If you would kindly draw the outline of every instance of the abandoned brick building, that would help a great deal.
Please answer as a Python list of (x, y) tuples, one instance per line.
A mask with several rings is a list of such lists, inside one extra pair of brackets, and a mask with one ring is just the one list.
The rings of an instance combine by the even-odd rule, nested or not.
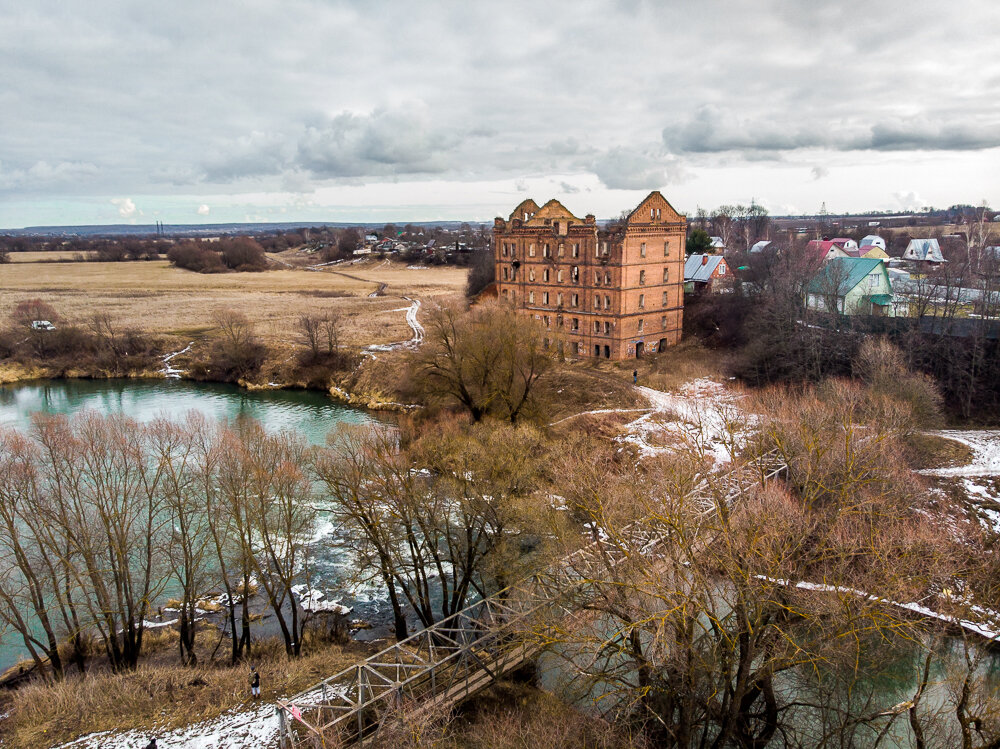
[(529, 199), (518, 205), (507, 220), (497, 217), (494, 222), (493, 245), (498, 293), (518, 309), (541, 320), (567, 355), (622, 360), (678, 343), (682, 328), (686, 219), (677, 213), (658, 191), (653, 191), (625, 219), (600, 227), (592, 214), (580, 220), (554, 198), (541, 207)]

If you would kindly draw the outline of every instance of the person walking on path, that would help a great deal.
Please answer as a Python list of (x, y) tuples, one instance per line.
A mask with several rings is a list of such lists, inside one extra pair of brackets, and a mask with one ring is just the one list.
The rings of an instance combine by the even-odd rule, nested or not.
[(155, 737), (154, 736), (146, 746), (145, 749), (158, 749), (157, 742), (157, 738)]
[(637, 374), (638, 376), (637, 370), (633, 370), (633, 381), (634, 385), (637, 385)]
[(260, 693), (260, 677), (255, 667), (251, 667), (250, 685), (252, 697), (255, 699), (259, 699)]

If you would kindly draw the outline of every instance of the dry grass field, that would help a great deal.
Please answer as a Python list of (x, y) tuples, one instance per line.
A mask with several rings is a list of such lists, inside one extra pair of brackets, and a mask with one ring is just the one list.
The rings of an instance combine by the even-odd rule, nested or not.
[[(409, 304), (402, 297), (411, 296), (428, 303), (463, 292), (466, 278), (465, 268), (444, 267), (410, 270), (403, 264), (378, 261), (318, 270), (286, 269), (257, 273), (200, 274), (172, 267), (165, 260), (146, 262), (17, 262), (0, 266), (0, 321), (5, 319), (19, 302), (38, 297), (51, 304), (64, 319), (82, 324), (96, 312), (107, 312), (122, 325), (183, 340), (211, 329), (214, 310), (229, 308), (243, 312), (256, 322), (258, 331), (267, 343), (280, 344), (296, 338), (295, 322), (301, 314), (334, 311), (342, 315), (344, 344), (359, 345), (407, 340), (411, 333), (401, 309)], [(369, 297), (382, 284), (387, 284), (381, 296)], [(52, 253), (16, 253), (48, 256)]]
[(65, 251), (39, 251), (13, 252), (9, 254), (10, 263), (27, 263), (50, 262), (71, 261), (75, 259), (75, 256), (82, 253), (67, 250)]

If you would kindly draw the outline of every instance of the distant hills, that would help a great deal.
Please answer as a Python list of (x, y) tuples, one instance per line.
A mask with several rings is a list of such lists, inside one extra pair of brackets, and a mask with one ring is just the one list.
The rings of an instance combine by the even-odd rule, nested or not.
[(158, 230), (157, 225), (91, 225), (69, 226), (32, 226), (19, 229), (1, 229), (0, 235), (15, 236), (96, 237), (129, 236), (155, 236), (159, 233), (171, 237), (208, 237), (224, 235), (241, 235), (264, 234), (317, 227), (379, 229), (391, 223), (399, 227), (407, 225), (456, 229), (466, 223), (472, 226), (485, 225), (481, 222), (448, 221), (362, 222), (328, 222), (305, 221), (297, 222), (194, 224), (167, 224)]

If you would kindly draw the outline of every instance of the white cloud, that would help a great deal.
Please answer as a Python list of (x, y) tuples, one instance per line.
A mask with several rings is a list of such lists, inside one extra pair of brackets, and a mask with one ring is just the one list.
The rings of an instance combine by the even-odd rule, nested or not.
[(132, 218), (141, 213), (138, 210), (136, 205), (131, 198), (114, 198), (109, 201), (118, 208), (119, 216), (123, 218)]
[(210, 211), (209, 205), (202, 203), (204, 204), (199, 205), (196, 211), (197, 214), (201, 216), (205, 216), (209, 215)]
[(927, 201), (921, 197), (914, 191), (894, 192), (892, 196), (899, 210), (908, 211), (919, 211), (920, 209), (929, 205)]

